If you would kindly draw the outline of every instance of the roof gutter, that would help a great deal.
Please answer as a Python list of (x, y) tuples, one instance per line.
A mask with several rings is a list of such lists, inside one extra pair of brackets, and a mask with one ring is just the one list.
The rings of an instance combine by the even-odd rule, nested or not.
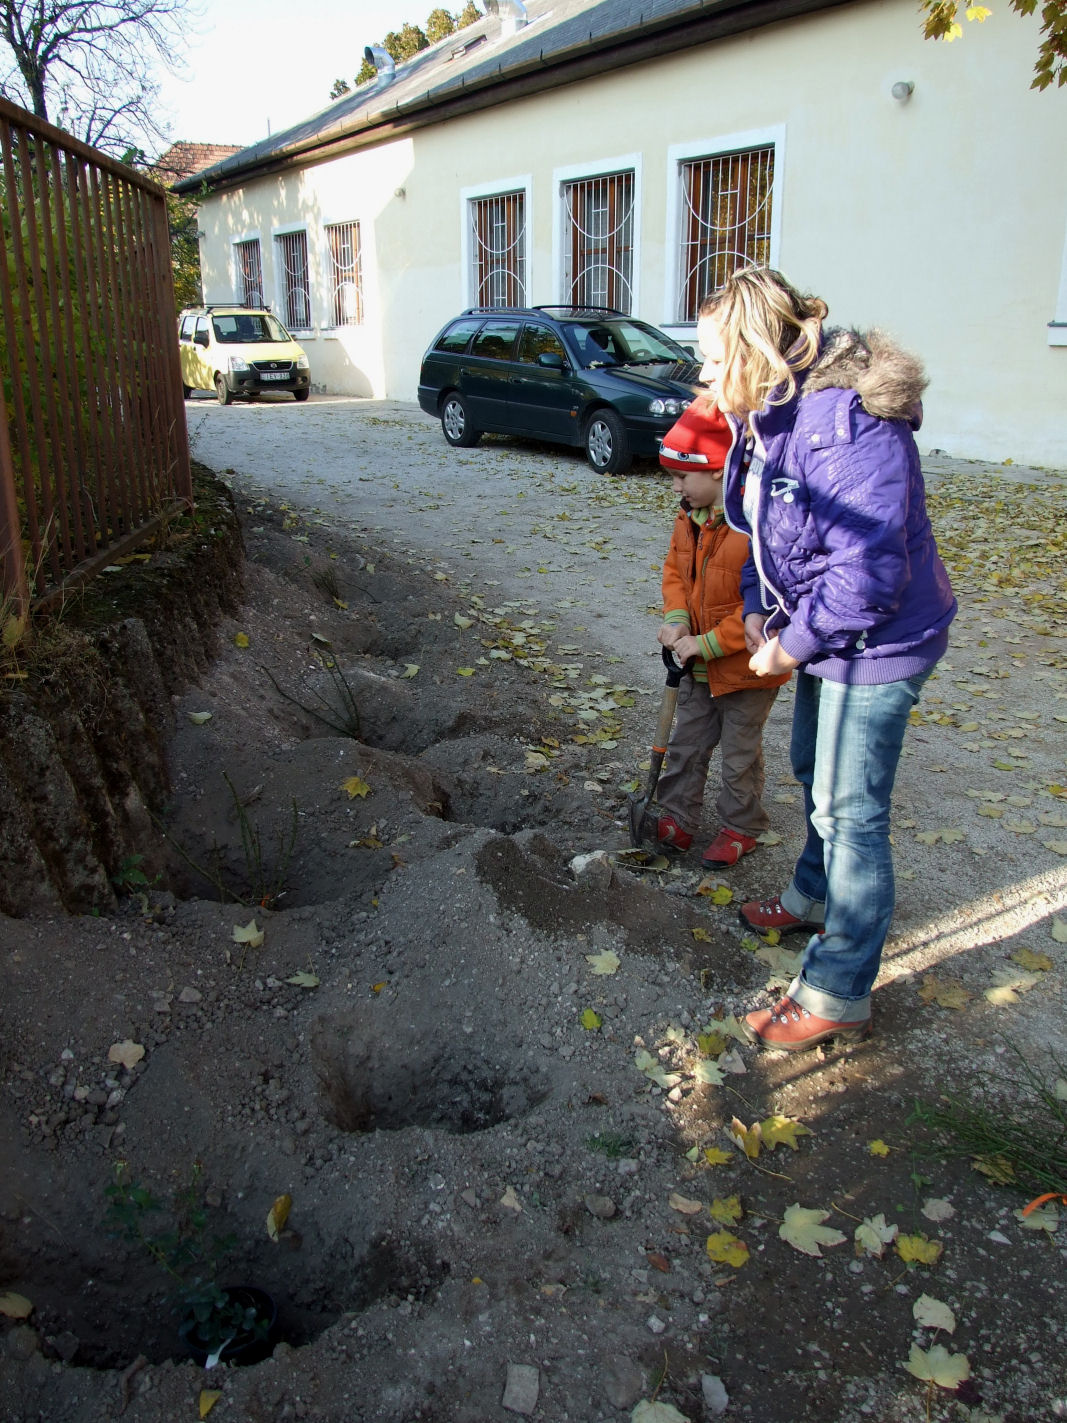
[(707, 0), (698, 7), (679, 12), (658, 23), (644, 23), (600, 37), (592, 35), (569, 49), (523, 63), (464, 84), (455, 92), (436, 98), (430, 93), (397, 106), (392, 116), (376, 114), (354, 129), (335, 135), (318, 135), (214, 178), (200, 178), (175, 185), (175, 191), (223, 192), (243, 185), (250, 180), (329, 161), (356, 151), (398, 139), (418, 130), (507, 102), (562, 88), (574, 82), (678, 52), (677, 31), (684, 29), (686, 48), (855, 2), (851, 0)]

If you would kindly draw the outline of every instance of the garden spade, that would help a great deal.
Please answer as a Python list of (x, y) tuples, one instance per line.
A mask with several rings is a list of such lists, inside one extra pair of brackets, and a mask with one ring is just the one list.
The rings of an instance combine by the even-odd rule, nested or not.
[(640, 848), (645, 830), (648, 810), (653, 801), (673, 723), (681, 680), (691, 665), (691, 661), (682, 666), (669, 648), (663, 647), (662, 657), (666, 670), (666, 679), (650, 761), (648, 780), (643, 794), (630, 794), (628, 811), (631, 846)]

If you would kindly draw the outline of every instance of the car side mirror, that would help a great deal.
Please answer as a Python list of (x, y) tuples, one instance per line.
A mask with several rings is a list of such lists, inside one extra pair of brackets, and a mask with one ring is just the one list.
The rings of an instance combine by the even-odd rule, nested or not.
[(566, 359), (559, 353), (552, 351), (544, 351), (539, 354), (538, 359), (538, 364), (544, 368), (556, 370), (560, 372), (564, 371), (567, 367)]
[(195, 344), (207, 348), (209, 344), (209, 340), (208, 333), (204, 332), (199, 332), (195, 334), (194, 339)]

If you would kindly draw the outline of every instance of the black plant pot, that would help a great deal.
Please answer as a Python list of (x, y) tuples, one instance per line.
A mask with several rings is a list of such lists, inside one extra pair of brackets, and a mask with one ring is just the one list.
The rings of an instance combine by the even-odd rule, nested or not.
[[(218, 1361), (242, 1366), (258, 1363), (270, 1356), (277, 1341), (277, 1307), (273, 1297), (264, 1290), (251, 1286), (235, 1286), (224, 1288), (223, 1293), (242, 1307), (255, 1309), (257, 1330), (238, 1332), (221, 1350)], [(218, 1347), (203, 1334), (203, 1327), (194, 1319), (185, 1319), (179, 1327), (180, 1336), (193, 1360), (203, 1367)]]

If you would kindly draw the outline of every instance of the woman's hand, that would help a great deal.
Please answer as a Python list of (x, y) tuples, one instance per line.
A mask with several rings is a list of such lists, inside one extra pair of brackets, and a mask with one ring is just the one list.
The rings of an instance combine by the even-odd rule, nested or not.
[(766, 641), (764, 633), (764, 627), (769, 614), (759, 613), (750, 613), (744, 617), (744, 629), (746, 646), (751, 655), (755, 655), (759, 649)]
[(786, 652), (781, 646), (777, 636), (774, 636), (764, 642), (750, 660), (748, 668), (759, 676), (774, 676), (790, 672), (799, 666), (799, 661)]

